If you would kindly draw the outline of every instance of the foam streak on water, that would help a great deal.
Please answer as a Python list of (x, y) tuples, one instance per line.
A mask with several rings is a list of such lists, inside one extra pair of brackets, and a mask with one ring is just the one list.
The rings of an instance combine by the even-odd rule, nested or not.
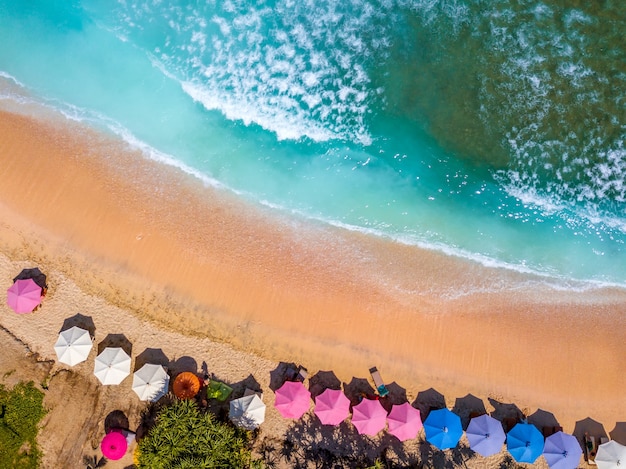
[(301, 216), (478, 261), (484, 265), (538, 273), (569, 288), (605, 284), (626, 286), (626, 49), (623, 43), (626, 12), (617, 0), (573, 7), (556, 0), (495, 1), (465, 0), (290, 0), (160, 1), (120, 0), (112, 7), (96, 1), (19, 3), (0, 0), (0, 75), (24, 91), (1, 96), (24, 106), (29, 98), (61, 110), (66, 116), (112, 131), (150, 157), (178, 167), (212, 185), (222, 185), (254, 201)]

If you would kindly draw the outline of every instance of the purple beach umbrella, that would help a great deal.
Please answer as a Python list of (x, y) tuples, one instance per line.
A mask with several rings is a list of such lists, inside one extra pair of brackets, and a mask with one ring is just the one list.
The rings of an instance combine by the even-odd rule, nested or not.
[(484, 457), (488, 457), (501, 451), (506, 437), (504, 430), (500, 421), (486, 414), (472, 418), (466, 431), (466, 434), (472, 450)]
[(551, 469), (573, 469), (577, 468), (580, 462), (582, 454), (582, 449), (576, 437), (559, 431), (547, 437), (544, 444), (543, 455)]
[(392, 409), (387, 418), (388, 422), (388, 432), (397, 437), (400, 441), (404, 441), (415, 438), (423, 425), (421, 419), (420, 411), (413, 407), (407, 402), (404, 403), (399, 405), (393, 405)]
[(301, 382), (287, 381), (275, 392), (275, 407), (284, 418), (298, 419), (302, 417), (303, 414), (309, 410), (310, 406), (311, 397), (310, 393)]
[(387, 413), (378, 400), (364, 399), (360, 403), (352, 408), (352, 422), (359, 434), (374, 435), (376, 434), (385, 427), (386, 421)]
[(337, 425), (347, 418), (349, 414), (350, 401), (341, 390), (327, 389), (315, 398), (315, 407), (314, 412), (322, 424), (327, 425)]

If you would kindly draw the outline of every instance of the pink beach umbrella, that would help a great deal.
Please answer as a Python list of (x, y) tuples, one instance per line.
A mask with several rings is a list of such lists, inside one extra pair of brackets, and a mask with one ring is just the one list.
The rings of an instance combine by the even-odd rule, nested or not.
[(127, 440), (122, 433), (116, 431), (112, 431), (103, 438), (101, 445), (101, 450), (105, 458), (112, 460), (120, 460), (126, 453), (128, 446)]
[(360, 403), (352, 408), (352, 417), (351, 421), (356, 428), (359, 434), (374, 435), (384, 428), (386, 423), (387, 413), (378, 400), (363, 399)]
[(337, 425), (347, 418), (349, 414), (350, 401), (341, 390), (327, 389), (315, 398), (315, 407), (314, 412), (323, 425)]
[(399, 405), (393, 405), (392, 409), (387, 418), (388, 422), (388, 432), (396, 437), (401, 441), (417, 438), (416, 437), (419, 431), (423, 426), (419, 410), (413, 407), (407, 402)]
[(298, 419), (306, 412), (309, 410), (311, 397), (310, 393), (301, 382), (287, 381), (276, 391), (275, 407), (284, 418)]
[(27, 313), (31, 312), (41, 303), (42, 291), (41, 287), (34, 282), (34, 279), (17, 279), (12, 286), (7, 289), (7, 304), (17, 313)]

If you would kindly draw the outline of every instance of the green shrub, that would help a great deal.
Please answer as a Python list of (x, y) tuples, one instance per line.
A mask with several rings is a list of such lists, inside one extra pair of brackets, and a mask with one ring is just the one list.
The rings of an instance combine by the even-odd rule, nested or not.
[(44, 394), (34, 386), (33, 382), (20, 382), (9, 391), (0, 384), (0, 467), (20, 469), (38, 468), (42, 457), (36, 441), (38, 425), (46, 412), (43, 406)]
[(195, 403), (190, 400), (177, 401), (159, 411), (155, 424), (144, 438), (140, 440), (136, 460), (139, 469), (179, 469), (248, 468), (252, 463), (251, 453), (247, 448), (247, 434), (227, 424), (217, 421), (211, 413), (200, 412)]

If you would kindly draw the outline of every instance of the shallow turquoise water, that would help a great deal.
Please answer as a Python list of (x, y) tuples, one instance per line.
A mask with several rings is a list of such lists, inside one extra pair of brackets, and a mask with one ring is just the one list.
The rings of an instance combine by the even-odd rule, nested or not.
[(299, 1), (118, 2), (58, 1), (15, 2), (0, 0), (0, 70), (5, 79), (18, 81), (30, 93), (69, 116), (108, 129), (154, 156), (182, 166), (210, 183), (222, 183), (249, 199), (324, 221), (483, 262), (559, 278), (568, 286), (581, 287), (575, 280), (626, 286), (626, 149), (626, 49), (622, 33), (626, 28), (626, 9), (618, 1), (570, 8), (560, 1), (416, 1), (405, 0)]

